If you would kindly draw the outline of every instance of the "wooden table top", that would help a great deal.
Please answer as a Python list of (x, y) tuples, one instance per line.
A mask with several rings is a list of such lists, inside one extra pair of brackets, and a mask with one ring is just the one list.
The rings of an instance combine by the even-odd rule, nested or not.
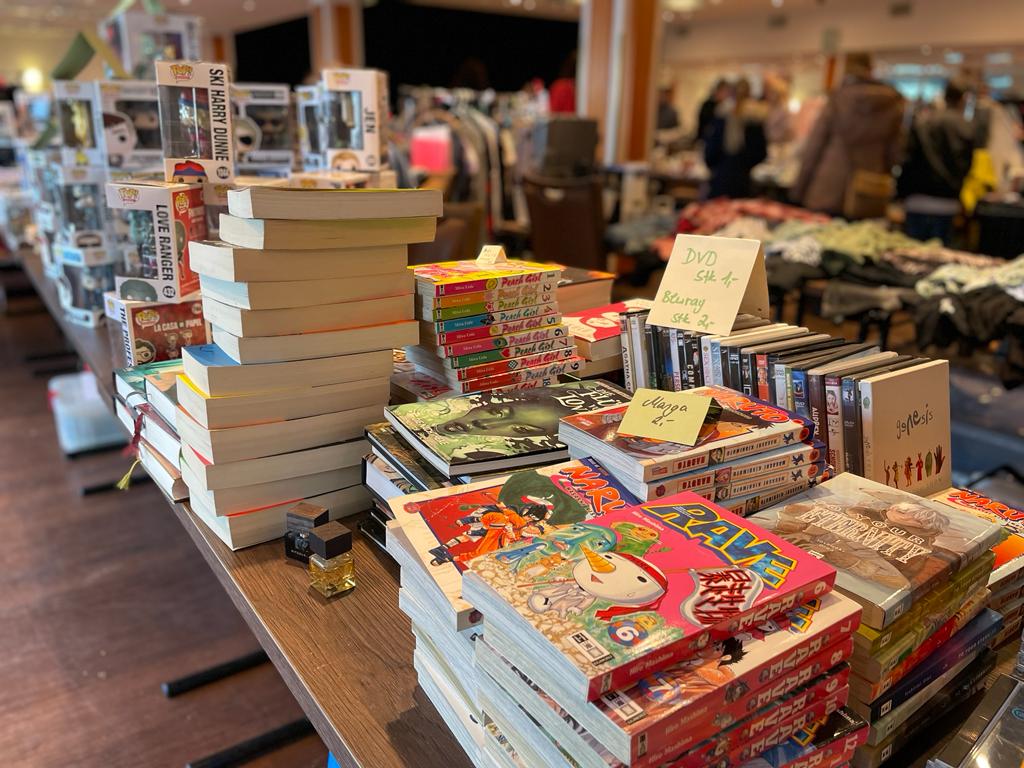
[[(357, 587), (348, 594), (326, 600), (309, 588), (304, 567), (284, 557), (281, 540), (233, 552), (193, 514), (188, 505), (168, 502), (326, 745), (343, 766), (381, 768), (404, 766), (458, 768), (472, 765), (417, 683), (412, 661), (414, 643), (408, 618), (398, 607), (398, 566), (357, 531), (353, 529), (353, 552), (357, 566)], [(64, 320), (53, 284), (43, 275), (39, 257), (30, 253), (23, 258), (24, 269), (70, 343), (106, 388), (112, 388), (113, 349), (106, 330), (80, 327)]]

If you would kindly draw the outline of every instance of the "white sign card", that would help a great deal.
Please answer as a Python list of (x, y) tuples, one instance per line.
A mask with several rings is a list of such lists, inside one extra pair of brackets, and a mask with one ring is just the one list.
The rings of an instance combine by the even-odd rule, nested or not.
[(692, 235), (678, 235), (656, 295), (654, 306), (647, 320), (649, 324), (715, 334), (726, 334), (731, 332), (736, 316), (741, 313), (768, 319), (770, 310), (763, 248), (758, 240)]

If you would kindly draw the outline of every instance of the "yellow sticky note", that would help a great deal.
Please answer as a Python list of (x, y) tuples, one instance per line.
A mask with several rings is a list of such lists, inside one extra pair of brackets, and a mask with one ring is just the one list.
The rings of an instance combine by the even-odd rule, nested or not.
[(769, 316), (768, 290), (763, 250), (759, 241), (735, 238), (689, 235), (678, 235), (647, 322), (652, 325), (677, 328), (712, 334), (730, 332), (737, 314), (743, 313), (765, 318)]
[(685, 392), (671, 392), (640, 388), (635, 392), (618, 428), (620, 434), (644, 437), (691, 446), (695, 445), (700, 431), (712, 402), (712, 397), (692, 394)]

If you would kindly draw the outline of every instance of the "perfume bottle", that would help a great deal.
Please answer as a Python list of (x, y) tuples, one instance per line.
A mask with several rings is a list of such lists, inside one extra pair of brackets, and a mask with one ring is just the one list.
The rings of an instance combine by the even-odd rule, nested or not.
[(284, 539), (285, 556), (308, 565), (310, 557), (313, 553), (310, 543), (310, 533), (313, 528), (326, 524), (329, 520), (329, 514), (325, 508), (304, 501), (296, 504), (286, 514), (286, 533)]
[(352, 589), (355, 585), (355, 564), (351, 551), (352, 537), (351, 530), (335, 521), (312, 528), (309, 532), (309, 545), (313, 552), (310, 556), (308, 566), (310, 585), (326, 598)]

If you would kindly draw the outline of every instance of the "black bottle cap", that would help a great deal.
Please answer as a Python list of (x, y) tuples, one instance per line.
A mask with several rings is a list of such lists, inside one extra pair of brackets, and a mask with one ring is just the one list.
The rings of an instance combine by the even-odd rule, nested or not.
[(323, 559), (331, 559), (351, 550), (352, 544), (352, 533), (348, 528), (336, 521), (332, 521), (312, 529), (309, 534), (309, 540), (312, 550)]

